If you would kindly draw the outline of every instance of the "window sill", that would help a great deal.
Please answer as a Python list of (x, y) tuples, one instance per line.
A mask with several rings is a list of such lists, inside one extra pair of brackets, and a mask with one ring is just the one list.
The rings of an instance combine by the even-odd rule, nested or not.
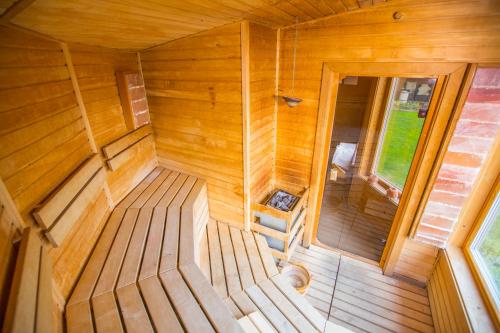
[(395, 199), (394, 199), (387, 197), (387, 191), (386, 193), (388, 186), (384, 183), (380, 183), (384, 181), (379, 178), (379, 179), (377, 183), (369, 183), (368, 181), (368, 177), (366, 176), (359, 176), (360, 178), (361, 179), (367, 183), (367, 185), (382, 196), (386, 198), (389, 202), (396, 206), (400, 205), (399, 204), (399, 198)]
[(460, 294), (473, 332), (496, 332), (495, 324), (481, 295), (481, 291), (474, 277), (473, 273), (461, 248), (453, 246), (449, 246), (446, 250), (457, 285)]

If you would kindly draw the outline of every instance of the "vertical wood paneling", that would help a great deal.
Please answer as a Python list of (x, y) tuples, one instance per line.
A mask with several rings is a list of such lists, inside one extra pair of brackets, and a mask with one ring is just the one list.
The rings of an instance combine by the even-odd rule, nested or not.
[(8, 211), (3, 201), (0, 201), (0, 287), (0, 322), (3, 322), (4, 317), (7, 306), (9, 288), (8, 287), (14, 271), (15, 256), (16, 252), (13, 245), (13, 241), (18, 231), (14, 219)]
[(213, 218), (223, 221), (235, 223), (243, 223), (243, 167), (241, 71), (240, 23), (210, 30), (190, 37), (183, 38), (143, 52), (140, 55), (155, 136), (156, 149), (160, 163), (166, 167), (195, 175), (207, 180), (210, 211)]
[(275, 115), (274, 109), (275, 97), (276, 55), (277, 39), (276, 30), (251, 23), (250, 28), (250, 141), (250, 178), (251, 198), (252, 202), (260, 202), (272, 188), (273, 178), (274, 151)]

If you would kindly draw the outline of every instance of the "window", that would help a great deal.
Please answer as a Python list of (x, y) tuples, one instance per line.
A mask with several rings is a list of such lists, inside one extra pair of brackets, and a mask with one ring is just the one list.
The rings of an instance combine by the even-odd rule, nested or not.
[(485, 289), (494, 306), (498, 309), (500, 304), (500, 195), (497, 190), (496, 196), (491, 204), (480, 226), (476, 232), (472, 234), (472, 238), (469, 242), (467, 249), (473, 265), (476, 270)]
[(403, 189), (419, 139), (420, 135), (429, 106), (436, 80), (431, 78), (395, 78), (391, 85), (391, 89), (377, 146), (374, 164), (372, 170), (374, 174), (399, 190)]

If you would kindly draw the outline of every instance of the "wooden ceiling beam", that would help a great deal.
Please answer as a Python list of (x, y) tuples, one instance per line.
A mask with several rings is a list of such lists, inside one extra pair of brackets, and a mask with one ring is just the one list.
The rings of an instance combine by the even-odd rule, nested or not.
[(20, 13), (32, 4), (35, 0), (18, 0), (4, 12), (0, 19), (1, 22), (9, 22)]

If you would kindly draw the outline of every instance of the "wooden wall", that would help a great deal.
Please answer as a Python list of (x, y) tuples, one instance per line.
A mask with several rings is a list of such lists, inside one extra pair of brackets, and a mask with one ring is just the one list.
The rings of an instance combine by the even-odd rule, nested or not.
[[(59, 43), (46, 40), (11, 29), (0, 28), (0, 43), (2, 50), (0, 54), (0, 138), (1, 145), (0, 175), (23, 220), (24, 226), (29, 226), (32, 220), (31, 212), (36, 204), (40, 203), (52, 191), (82, 162), (91, 154), (91, 148), (68, 69), (65, 56)], [(73, 236), (69, 237), (59, 248), (50, 252), (52, 257), (56, 300), (60, 303), (68, 294), (98, 235), (110, 208), (103, 191), (97, 201), (92, 203), (88, 211), (75, 226)], [(8, 238), (5, 242), (12, 248), (12, 238)], [(10, 257), (2, 257), (2, 262)]]
[(17, 248), (13, 246), (14, 240), (20, 238), (20, 227), (22, 223), (17, 213), (14, 205), (9, 205), (7, 194), (3, 183), (0, 178), (0, 322), (3, 322), (8, 300), (10, 285), (13, 276), (15, 260), (17, 253)]
[[(13, 235), (22, 228), (33, 223), (31, 213), (35, 205), (41, 202), (69, 176), (92, 152), (91, 140), (97, 142), (97, 149), (126, 133), (114, 74), (115, 70), (138, 70), (137, 54), (72, 46), (69, 53), (63, 51), (66, 45), (12, 28), (0, 27), (0, 175), (6, 193), (13, 201), (22, 218), (22, 224), (14, 228), (3, 218), (0, 224), (1, 238), (0, 282), (4, 283), (11, 265), (10, 254), (14, 252)], [(54, 295), (60, 306), (68, 296), (111, 211), (106, 192), (102, 191), (88, 207), (61, 246), (50, 251), (53, 262)], [(126, 166), (108, 175), (108, 181), (114, 201), (118, 201), (156, 165), (154, 144), (151, 140)], [(91, 132), (95, 135), (90, 137), (83, 120), (87, 109)], [(77, 96), (82, 96), (83, 105), (79, 105)], [(70, 80), (73, 67), (76, 75)]]
[(250, 23), (249, 27), (250, 93), (250, 188), (251, 202), (260, 202), (273, 189), (275, 126), (276, 122), (275, 105), (275, 96), (276, 60), (277, 30)]
[(434, 328), (437, 333), (454, 332), (461, 333), (472, 332), (464, 306), (457, 288), (457, 283), (453, 274), (448, 257), (445, 251), (441, 251), (438, 259), (437, 264), (428, 284), (429, 300), (434, 321)]
[(226, 222), (243, 223), (243, 168), (241, 58), (240, 23), (210, 30), (193, 36), (180, 39), (140, 53), (159, 162), (166, 167), (195, 175), (207, 180), (211, 217)]
[(64, 56), (59, 43), (44, 40), (3, 27), (0, 30), (0, 44), (2, 48), (0, 55), (0, 143), (0, 175), (24, 219), (29, 219), (32, 208), (41, 201), (79, 165), (91, 152), (80, 110), (78, 106)]
[(404, 247), (398, 262), (397, 263), (395, 269), (395, 273), (404, 276), (408, 277), (423, 283), (427, 283), (434, 269), (438, 252), (438, 248), (429, 244), (426, 244), (415, 240), (407, 239), (406, 238)]
[[(298, 32), (297, 56), (295, 89), (297, 97), (304, 98), (304, 102), (294, 109), (289, 109), (284, 103), (280, 103), (278, 118), (277, 181), (300, 187), (308, 184), (311, 165), (322, 68), (323, 61), (377, 62), (400, 61), (406, 62), (423, 61), (447, 61), (488, 62), (499, 61), (500, 57), (499, 37), (497, 33), (500, 9), (487, 1), (458, 1), (450, 2), (428, 1), (424, 3), (412, 1), (402, 1), (394, 4), (389, 3), (381, 6), (335, 16), (312, 23), (299, 25)], [(294, 28), (282, 29), (279, 90), (284, 93), (288, 92), (291, 88)], [(396, 11), (403, 12), (403, 18), (399, 21), (395, 22), (391, 15)]]
[[(322, 69), (323, 62), (347, 61), (352, 62), (411, 62), (430, 61), (485, 62), (500, 62), (500, 37), (498, 33), (500, 18), (500, 6), (490, 1), (460, 1), (446, 2), (429, 0), (424, 2), (408, 1), (393, 2), (300, 25), (298, 31), (295, 95), (305, 100), (297, 107), (292, 110), (280, 102), (278, 113), (276, 165), (276, 184), (299, 189), (309, 184), (313, 153)], [(279, 91), (286, 94), (291, 88), (293, 48), (295, 31), (292, 27), (282, 31), (281, 42)], [(402, 13), (402, 19), (395, 21), (392, 16), (395, 11)]]
[[(120, 51), (110, 49), (75, 45), (71, 45), (69, 49), (80, 91), (89, 121), (92, 134), (98, 150), (103, 146), (115, 140), (128, 132), (125, 122), (115, 75), (117, 71), (139, 71), (137, 53)], [(141, 150), (123, 166), (113, 172), (108, 172), (108, 182), (113, 201), (118, 202), (150, 172), (156, 165), (156, 161), (154, 145), (150, 140), (141, 144)]]

